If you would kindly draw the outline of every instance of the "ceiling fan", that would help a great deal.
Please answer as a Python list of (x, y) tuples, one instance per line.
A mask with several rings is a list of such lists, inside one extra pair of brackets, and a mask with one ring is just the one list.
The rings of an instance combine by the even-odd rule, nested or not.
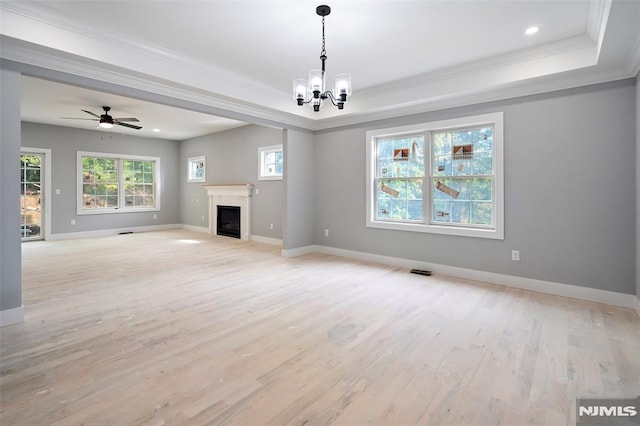
[(98, 127), (106, 129), (111, 129), (114, 125), (118, 125), (138, 130), (142, 129), (142, 126), (132, 125), (125, 122), (139, 122), (138, 118), (113, 118), (109, 113), (111, 107), (107, 106), (103, 106), (104, 114), (98, 115), (92, 112), (85, 110), (81, 110), (84, 112), (96, 118), (90, 118), (62, 117), (60, 118), (65, 119), (71, 119), (86, 120), (99, 121)]

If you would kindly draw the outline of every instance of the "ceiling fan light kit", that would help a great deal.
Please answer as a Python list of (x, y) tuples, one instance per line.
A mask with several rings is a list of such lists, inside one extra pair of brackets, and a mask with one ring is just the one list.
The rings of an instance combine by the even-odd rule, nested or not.
[(110, 111), (110, 107), (104, 106), (103, 107), (105, 114), (100, 115), (100, 120), (98, 126), (100, 128), (106, 129), (110, 129), (113, 128), (114, 124), (113, 118), (109, 115), (108, 114), (109, 109)]
[(350, 74), (342, 73), (336, 75), (333, 92), (326, 89), (325, 82), (325, 63), (327, 56), (325, 46), (325, 17), (329, 15), (331, 11), (330, 7), (326, 5), (321, 5), (316, 8), (316, 13), (322, 17), (322, 48), (320, 57), (322, 68), (309, 71), (309, 79), (295, 79), (293, 83), (293, 96), (299, 106), (310, 103), (312, 103), (314, 111), (318, 112), (324, 100), (328, 99), (341, 110), (343, 109), (348, 97), (352, 92)]

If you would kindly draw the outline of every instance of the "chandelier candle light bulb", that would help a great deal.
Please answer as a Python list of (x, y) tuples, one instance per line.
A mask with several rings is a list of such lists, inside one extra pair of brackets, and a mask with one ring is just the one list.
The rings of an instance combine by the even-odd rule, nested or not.
[(310, 89), (313, 93), (315, 98), (319, 97), (320, 93), (324, 91), (324, 71), (320, 70), (313, 70), (309, 72)]
[(331, 11), (330, 6), (322, 5), (316, 8), (316, 13), (322, 17), (322, 48), (320, 56), (322, 65), (322, 69), (311, 70), (309, 74), (309, 80), (299, 79), (295, 79), (293, 83), (293, 92), (294, 98), (299, 106), (309, 103), (312, 103), (314, 111), (318, 112), (323, 100), (328, 99), (339, 109), (343, 109), (349, 95), (351, 95), (351, 75), (345, 73), (337, 74), (335, 80), (334, 92), (325, 89), (325, 62), (327, 58), (325, 46), (325, 16), (329, 15)]
[(347, 96), (351, 96), (351, 78), (350, 74), (345, 73), (341, 73), (336, 75), (335, 82), (335, 91), (339, 98), (342, 103), (346, 102)]

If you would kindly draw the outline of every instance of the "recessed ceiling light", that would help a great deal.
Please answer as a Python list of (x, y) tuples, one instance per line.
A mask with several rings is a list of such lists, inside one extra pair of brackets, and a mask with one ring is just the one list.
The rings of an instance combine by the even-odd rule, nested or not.
[(535, 34), (539, 31), (539, 27), (535, 26), (530, 26), (532, 27), (527, 28), (525, 32), (526, 35), (531, 35)]
[(154, 127), (153, 132), (160, 132), (160, 129), (156, 128), (155, 129)]

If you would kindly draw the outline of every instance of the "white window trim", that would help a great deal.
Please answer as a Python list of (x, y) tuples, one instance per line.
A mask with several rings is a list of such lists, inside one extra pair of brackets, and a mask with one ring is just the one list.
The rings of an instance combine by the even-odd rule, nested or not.
[(21, 155), (32, 153), (40, 154), (44, 156), (44, 176), (41, 175), (41, 179), (44, 179), (44, 190), (43, 194), (44, 204), (44, 214), (42, 227), (44, 230), (44, 239), (48, 241), (51, 237), (51, 210), (53, 194), (52, 189), (51, 167), (52, 161), (52, 150), (50, 149), (43, 148), (21, 147)]
[[(206, 182), (206, 156), (200, 156), (196, 157), (189, 157), (187, 160), (188, 163), (187, 170), (188, 175), (186, 180), (190, 183), (202, 182)], [(203, 178), (197, 178), (192, 174), (193, 168), (193, 163), (203, 162)]]
[(265, 180), (283, 180), (283, 174), (278, 175), (274, 176), (268, 175), (262, 175), (263, 169), (263, 165), (264, 153), (271, 152), (275, 152), (280, 151), (284, 154), (283, 149), (283, 145), (271, 145), (273, 146), (259, 147), (258, 170), (258, 180), (262, 181)]
[[(504, 239), (504, 158), (503, 149), (504, 141), (503, 112), (493, 113), (452, 119), (426, 123), (367, 131), (366, 136), (366, 227), (460, 236), (496, 239)], [(429, 217), (430, 208), (423, 213), (424, 222), (420, 223), (375, 220), (375, 174), (376, 166), (375, 143), (376, 138), (450, 129), (480, 125), (493, 124), (494, 128), (494, 144), (493, 148), (495, 164), (494, 187), (494, 207), (493, 211), (495, 227), (489, 228), (431, 224)], [(429, 201), (424, 204), (430, 207), (431, 201), (431, 194), (429, 190), (424, 196)], [(430, 171), (425, 170), (425, 182), (429, 181)], [(429, 142), (429, 152), (432, 147)], [(431, 167), (430, 160), (427, 167)], [(430, 183), (426, 186), (430, 187)]]
[[(160, 157), (155, 157), (120, 154), (77, 151), (77, 172), (76, 176), (77, 184), (77, 191), (76, 195), (77, 201), (77, 215), (112, 214), (141, 212), (160, 211), (161, 186), (160, 179)], [(154, 173), (155, 195), (156, 207), (126, 207), (94, 209), (84, 209), (82, 196), (83, 192), (83, 172), (82, 157), (88, 157), (109, 158), (125, 160), (150, 161), (155, 161)], [(117, 196), (121, 197), (120, 192)]]

